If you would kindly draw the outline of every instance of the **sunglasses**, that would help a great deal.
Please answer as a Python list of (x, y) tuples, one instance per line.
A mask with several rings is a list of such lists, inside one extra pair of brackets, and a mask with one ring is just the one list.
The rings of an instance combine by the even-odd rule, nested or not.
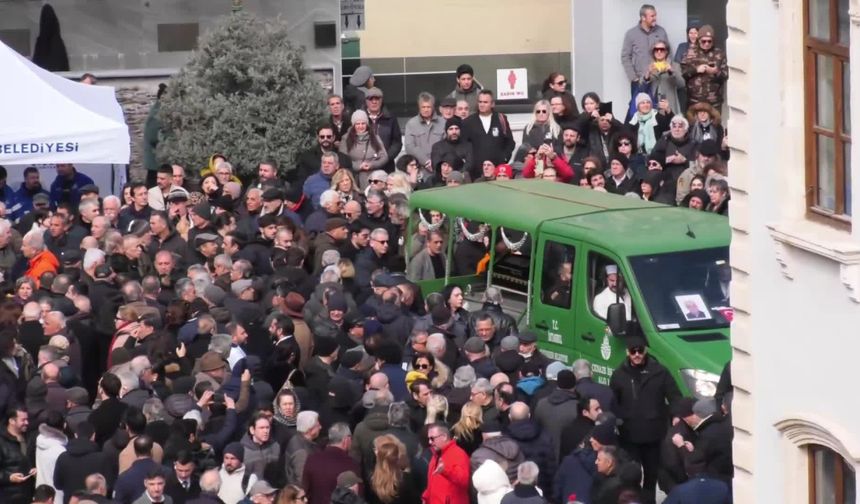
[(653, 51), (656, 52), (666, 52), (667, 50), (666, 48), (662, 47), (655, 47)]
[(635, 347), (628, 349), (628, 353), (632, 355), (636, 355), (637, 354), (641, 355), (645, 355), (645, 348), (643, 347)]
[(660, 166), (660, 163), (656, 161), (649, 161), (648, 164), (648, 166)]
[(366, 99), (370, 101), (377, 101), (381, 100), (381, 97), (373, 96), (375, 97), (367, 97)]
[(373, 240), (381, 244), (387, 244), (390, 242), (387, 240)]
[(556, 85), (564, 85), (566, 84), (566, 80), (562, 80), (557, 82), (553, 83)]
[(356, 215), (356, 213), (352, 212), (343, 212), (343, 215), (348, 218), (352, 217)]
[(712, 40), (708, 39), (699, 39), (699, 42), (702, 44), (712, 44), (713, 42)]
[(319, 135), (318, 138), (321, 139), (330, 139), (334, 138), (334, 135)]
[(536, 110), (535, 113), (538, 114), (547, 114), (547, 110)]
[(621, 141), (620, 143), (619, 141), (619, 146), (629, 146), (632, 144), (628, 141)]
[(430, 365), (428, 364), (419, 364), (415, 367), (418, 369), (430, 369)]
[(370, 183), (384, 183), (384, 181), (378, 180), (370, 180)]

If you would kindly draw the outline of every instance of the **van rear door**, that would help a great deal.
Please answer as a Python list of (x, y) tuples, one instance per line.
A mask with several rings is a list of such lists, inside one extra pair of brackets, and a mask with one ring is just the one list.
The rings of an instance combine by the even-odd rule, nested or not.
[(530, 325), (538, 333), (541, 351), (548, 356), (570, 365), (579, 356), (576, 352), (573, 337), (575, 324), (574, 317), (575, 293), (573, 280), (578, 258), (578, 242), (569, 238), (542, 233), (536, 250), (531, 303)]

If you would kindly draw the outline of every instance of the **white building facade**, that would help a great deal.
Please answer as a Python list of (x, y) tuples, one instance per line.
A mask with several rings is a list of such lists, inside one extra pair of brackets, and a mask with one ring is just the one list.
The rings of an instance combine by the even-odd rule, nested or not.
[(851, 53), (860, 46), (860, 0), (729, 0), (727, 18), (729, 33), (727, 49), (731, 75), (728, 86), (731, 206), (734, 323), (731, 331), (733, 344), (735, 503), (856, 503), (856, 473), (860, 465), (860, 403), (856, 396), (860, 362), (860, 224), (853, 226), (851, 215), (860, 215), (859, 203), (850, 195), (860, 194), (859, 143), (852, 141), (851, 125), (860, 124), (860, 93), (860, 56)]

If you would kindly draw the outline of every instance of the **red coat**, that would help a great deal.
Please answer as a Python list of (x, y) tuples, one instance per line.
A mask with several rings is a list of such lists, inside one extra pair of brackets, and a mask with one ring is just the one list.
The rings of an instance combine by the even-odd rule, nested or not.
[[(425, 504), (469, 504), (469, 493), (470, 461), (469, 457), (463, 449), (459, 447), (455, 441), (451, 440), (440, 452), (434, 453), (428, 469), (428, 480), (427, 487), (422, 495), (422, 499)], [(442, 469), (437, 475), (436, 471), (440, 458), (442, 462)]]
[[(574, 174), (573, 170), (562, 155), (556, 155), (555, 159), (552, 161), (547, 160), (547, 163), (553, 167), (556, 171), (558, 180), (568, 184), (573, 178)], [(524, 164), (522, 172), (523, 178), (535, 178), (536, 158), (533, 157)]]

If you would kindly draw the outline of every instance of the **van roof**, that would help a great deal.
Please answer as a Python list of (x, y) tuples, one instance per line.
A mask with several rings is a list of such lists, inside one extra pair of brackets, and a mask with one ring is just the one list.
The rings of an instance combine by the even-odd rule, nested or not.
[(414, 192), (409, 199), (412, 209), (441, 209), (456, 216), (493, 223), (534, 234), (543, 225), (542, 232), (553, 232), (564, 235), (570, 226), (589, 230), (589, 241), (626, 255), (652, 253), (672, 250), (697, 249), (728, 245), (730, 237), (729, 221), (722, 216), (659, 204), (549, 181), (520, 179), (467, 184), (454, 188), (438, 188)]

